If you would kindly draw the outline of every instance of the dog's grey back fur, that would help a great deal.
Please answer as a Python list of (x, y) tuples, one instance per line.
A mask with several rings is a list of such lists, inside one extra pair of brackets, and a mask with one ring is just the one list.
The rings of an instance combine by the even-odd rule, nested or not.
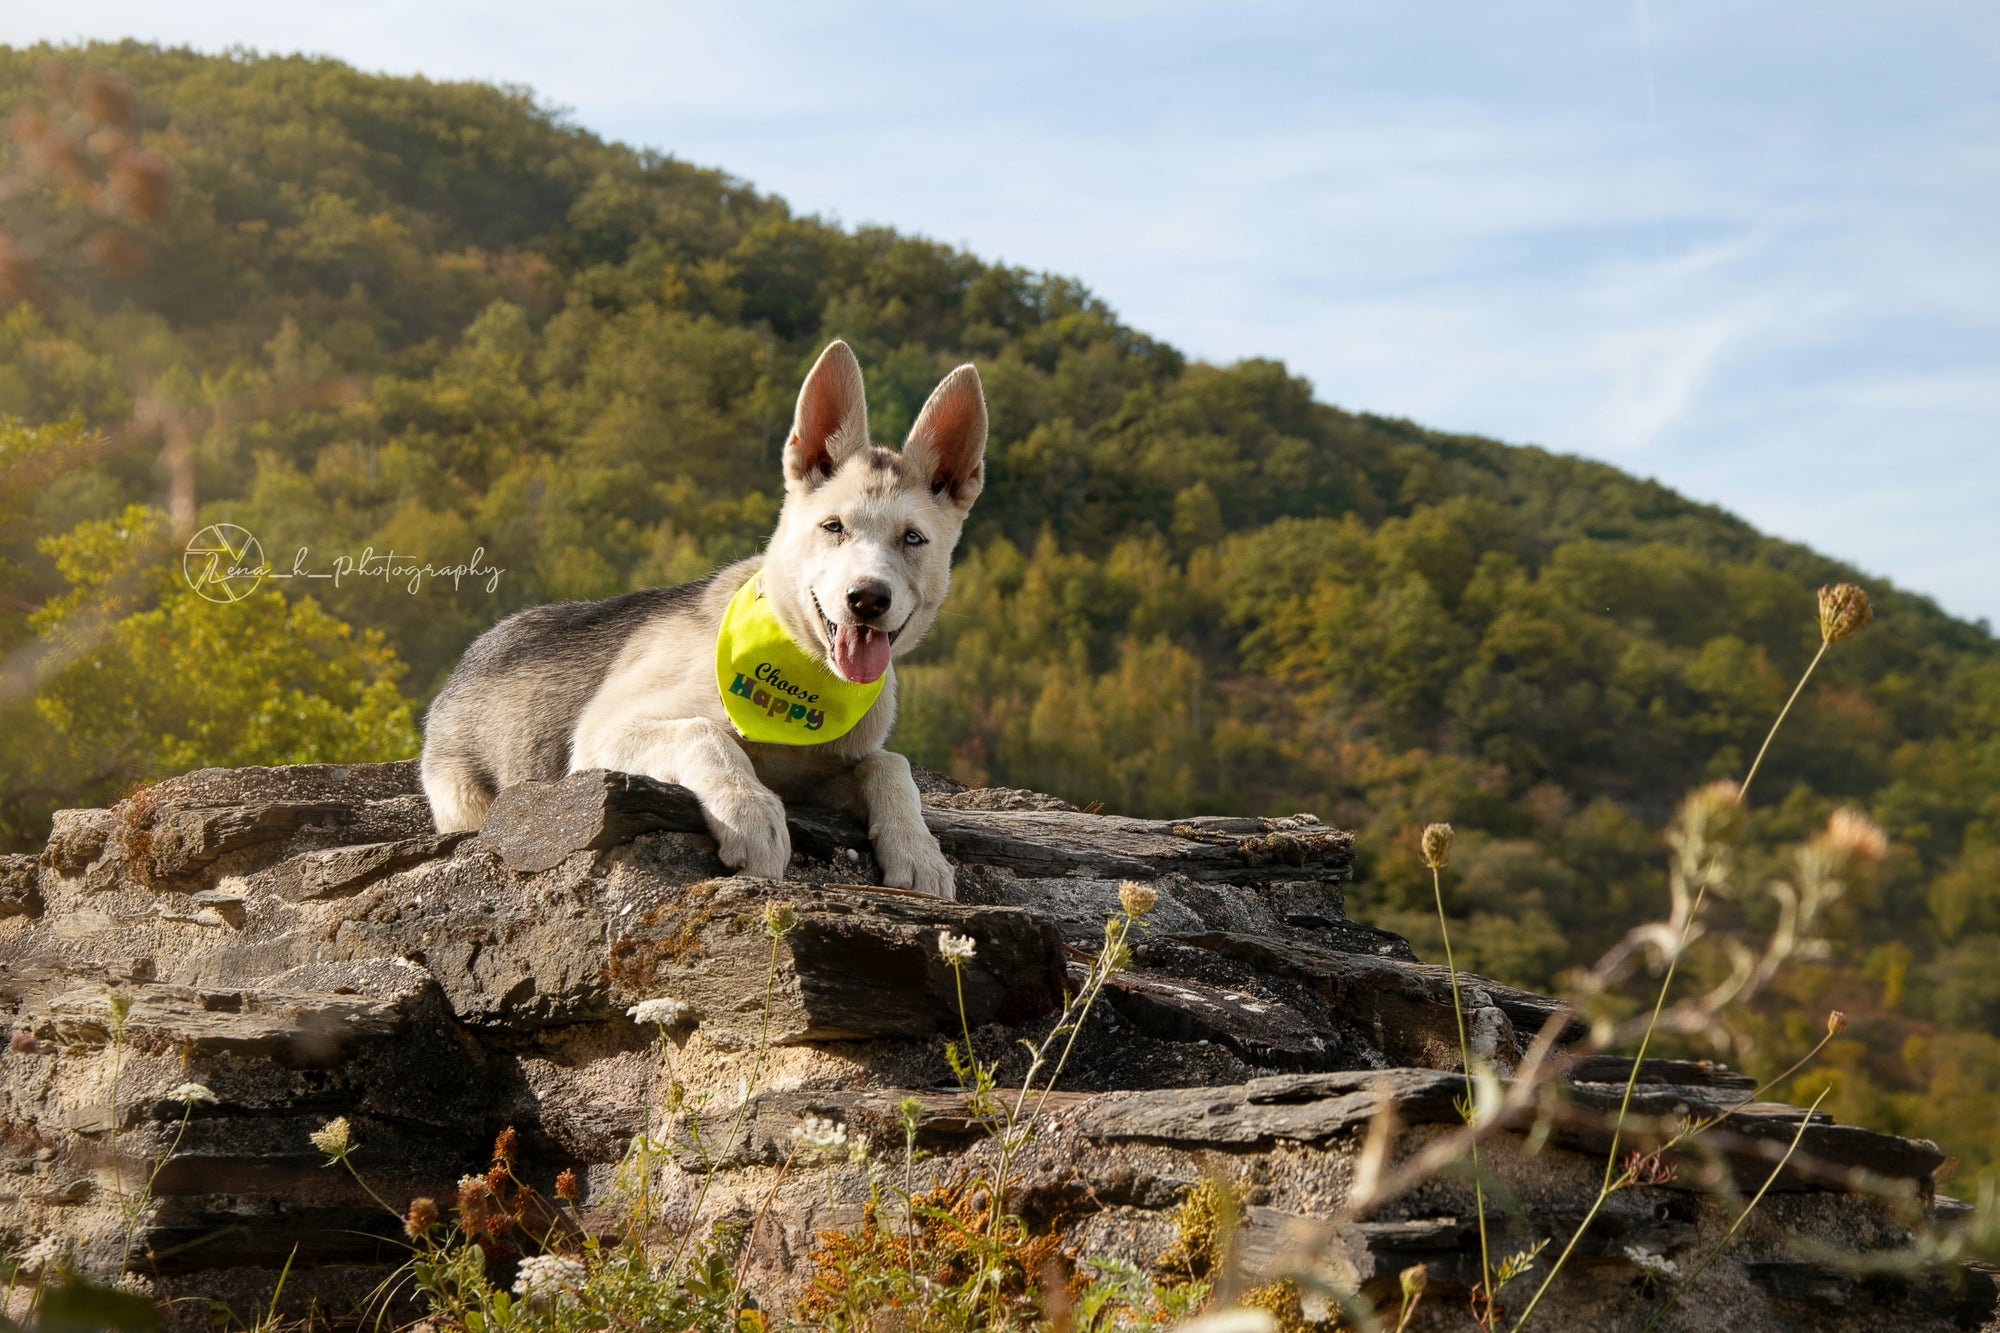
[(636, 632), (668, 615), (694, 607), (713, 580), (712, 576), (689, 584), (640, 590), (601, 601), (552, 603), (515, 612), (486, 631), (470, 647), (426, 714), (423, 766), (427, 777), (448, 775), (482, 806), (502, 789), (519, 781), (559, 779), (568, 772), (571, 746), (579, 715), (595, 694)]

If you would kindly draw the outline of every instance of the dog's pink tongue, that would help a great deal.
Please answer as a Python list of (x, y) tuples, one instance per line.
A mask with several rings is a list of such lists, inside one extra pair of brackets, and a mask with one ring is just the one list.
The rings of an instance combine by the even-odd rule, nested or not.
[(891, 641), (887, 633), (862, 626), (842, 625), (837, 628), (834, 646), (835, 664), (841, 675), (851, 682), (865, 684), (874, 682), (884, 674), (890, 662)]

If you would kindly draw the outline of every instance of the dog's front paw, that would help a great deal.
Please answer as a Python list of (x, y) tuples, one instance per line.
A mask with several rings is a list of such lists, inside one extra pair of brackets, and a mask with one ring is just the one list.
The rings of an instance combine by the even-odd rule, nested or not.
[(718, 853), (725, 866), (739, 875), (782, 880), (792, 852), (783, 802), (774, 794), (767, 792), (742, 792), (703, 804), (704, 816), (718, 844)]
[(928, 829), (921, 828), (908, 833), (885, 833), (874, 840), (877, 858), (882, 868), (884, 884), (890, 887), (905, 888), (950, 900), (955, 900), (954, 870)]

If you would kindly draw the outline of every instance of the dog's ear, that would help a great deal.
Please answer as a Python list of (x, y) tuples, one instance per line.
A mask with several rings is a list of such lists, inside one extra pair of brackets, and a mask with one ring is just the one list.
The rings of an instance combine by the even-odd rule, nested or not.
[(989, 425), (981, 382), (976, 368), (968, 363), (957, 368), (936, 387), (913, 426), (903, 451), (905, 458), (915, 463), (932, 492), (963, 509), (969, 508), (983, 487), (983, 455)]
[(836, 340), (826, 347), (806, 377), (797, 402), (794, 422), (784, 450), (784, 465), (787, 479), (813, 488), (830, 477), (847, 457), (869, 443), (864, 385), (859, 363), (845, 341)]

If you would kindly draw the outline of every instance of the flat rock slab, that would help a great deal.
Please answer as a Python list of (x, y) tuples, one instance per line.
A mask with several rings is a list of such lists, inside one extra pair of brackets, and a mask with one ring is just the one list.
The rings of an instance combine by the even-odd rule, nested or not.
[[(1043, 808), (1019, 808), (1021, 801), (1002, 809), (965, 809), (929, 802), (924, 819), (952, 861), (1001, 868), (1022, 876), (1155, 879), (1176, 874), (1201, 883), (1242, 884), (1269, 881), (1276, 866), (1305, 878), (1345, 880), (1352, 867), (1352, 835), (1303, 816), (1275, 819), (1142, 820)], [(630, 774), (593, 770), (552, 782), (527, 782), (499, 794), (482, 830), (511, 869), (527, 874), (552, 868), (577, 851), (606, 849), (650, 832), (707, 832), (697, 798), (685, 788)], [(796, 849), (812, 855), (830, 848), (868, 848), (865, 828), (849, 814), (795, 807), (787, 811)]]
[[(357, 1042), (391, 1036), (409, 1022), (415, 987), (402, 996), (377, 997), (339, 991), (290, 990), (273, 987), (241, 989), (142, 984), (118, 992), (130, 1006), (123, 1024), (125, 1038), (133, 1043), (166, 1042), (193, 1054), (262, 1055), (291, 1064), (326, 1064), (337, 1060)], [(55, 998), (47, 1007), (57, 1039), (80, 1047), (104, 1046), (113, 1040), (114, 1026), (107, 990), (93, 988), (74, 990)]]
[[(606, 973), (618, 1005), (663, 996), (686, 1002), (711, 1038), (750, 1043), (767, 1031), (773, 1043), (935, 1036), (960, 1029), (960, 987), (969, 1024), (1030, 1022), (1059, 1008), (1065, 979), (1063, 947), (1051, 926), (1018, 909), (954, 904), (919, 894), (880, 889), (832, 889), (729, 878), (701, 882), (668, 900), (620, 918)], [(939, 935), (945, 931), (974, 940), (974, 954), (957, 975), (939, 951)], [(765, 906), (781, 900), (791, 905), (797, 924), (775, 942), (765, 930)]]
[(1297, 877), (1344, 881), (1352, 870), (1352, 834), (1323, 826), (1310, 816), (1161, 821), (1044, 810), (962, 811), (927, 807), (926, 820), (946, 854), (956, 861), (1000, 867), (1022, 876), (1149, 880), (1176, 874), (1198, 882), (1244, 884), (1270, 881), (1275, 866), (1289, 870)]
[[(1174, 1041), (1213, 1041), (1225, 1045), (1252, 1064), (1299, 1069), (1334, 1068), (1341, 1061), (1346, 1043), (1334, 1029), (1317, 1027), (1277, 998), (1209, 985), (1199, 981), (1134, 970), (1112, 977), (1105, 998), (1118, 1012), (1147, 1034)], [(1081, 984), (1081, 966), (1075, 965), (1074, 984)]]
[[(1078, 1126), (1091, 1138), (1252, 1147), (1283, 1141), (1319, 1143), (1362, 1130), (1388, 1100), (1403, 1125), (1462, 1124), (1463, 1076), (1436, 1070), (1394, 1069), (1269, 1077), (1235, 1087), (1190, 1088), (1108, 1094), (1081, 1114)], [(1691, 1189), (1692, 1173), (1711, 1152), (1732, 1167), (1739, 1183), (1760, 1183), (1777, 1167), (1796, 1136), (1799, 1146), (1773, 1189), (1858, 1188), (1868, 1179), (1918, 1182), (1926, 1192), (1944, 1157), (1935, 1144), (1833, 1123), (1825, 1114), (1783, 1104), (1726, 1102), (1650, 1089), (1633, 1096), (1625, 1142), (1636, 1149), (1659, 1139), (1687, 1116), (1716, 1122), (1669, 1158), (1691, 1177), (1677, 1186)], [(1556, 1116), (1555, 1142), (1591, 1154), (1607, 1152), (1621, 1093), (1617, 1088), (1587, 1085), (1570, 1089), (1567, 1109)]]

